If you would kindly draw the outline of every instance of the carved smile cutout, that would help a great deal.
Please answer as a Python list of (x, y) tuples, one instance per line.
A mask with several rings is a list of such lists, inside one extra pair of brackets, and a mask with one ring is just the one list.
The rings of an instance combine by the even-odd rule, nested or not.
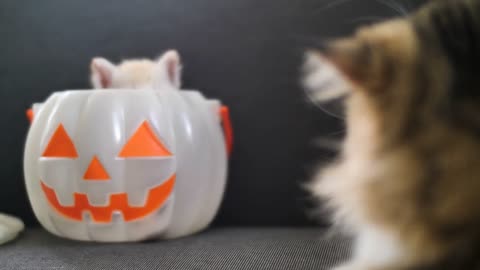
[(157, 186), (150, 189), (148, 193), (145, 205), (138, 207), (129, 205), (127, 193), (116, 193), (110, 195), (109, 205), (105, 206), (92, 206), (88, 200), (87, 194), (79, 193), (74, 193), (74, 202), (73, 206), (64, 206), (60, 204), (54, 189), (48, 186), (42, 181), (40, 181), (42, 189), (49, 203), (57, 212), (70, 219), (78, 221), (83, 221), (83, 214), (85, 211), (90, 213), (93, 221), (100, 223), (108, 223), (112, 222), (112, 216), (114, 212), (118, 212), (122, 213), (124, 220), (128, 222), (140, 219), (148, 215), (161, 208), (172, 192), (174, 186), (176, 175), (174, 174), (165, 182)]

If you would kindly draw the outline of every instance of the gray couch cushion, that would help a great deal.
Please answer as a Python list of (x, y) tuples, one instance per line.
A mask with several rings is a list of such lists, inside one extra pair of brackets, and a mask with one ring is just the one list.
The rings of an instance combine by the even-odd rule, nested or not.
[(216, 228), (197, 235), (176, 240), (153, 242), (126, 244), (100, 244), (76, 242), (58, 238), (40, 229), (31, 229), (27, 231), (16, 241), (0, 248), (0, 269), (158, 269), (166, 270), (173, 269), (189, 270), (198, 269), (226, 269), (230, 270), (245, 269), (311, 269), (317, 270), (326, 269), (347, 257), (349, 253), (349, 241), (344, 238), (335, 236), (327, 237), (320, 229), (306, 228)]

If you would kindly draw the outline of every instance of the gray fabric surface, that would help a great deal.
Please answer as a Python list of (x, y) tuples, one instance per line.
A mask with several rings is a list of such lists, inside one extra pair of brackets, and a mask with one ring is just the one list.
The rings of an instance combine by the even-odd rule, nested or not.
[(346, 238), (335, 236), (328, 236), (319, 229), (309, 228), (216, 228), (197, 235), (176, 240), (140, 243), (120, 244), (102, 244), (75, 242), (61, 239), (51, 235), (40, 229), (28, 229), (16, 242), (0, 247), (0, 269), (134, 269), (160, 269), (164, 270), (177, 269), (183, 270), (204, 269), (214, 270), (219, 269), (237, 270), (242, 269), (310, 269), (318, 270), (327, 269), (348, 257), (350, 243)]

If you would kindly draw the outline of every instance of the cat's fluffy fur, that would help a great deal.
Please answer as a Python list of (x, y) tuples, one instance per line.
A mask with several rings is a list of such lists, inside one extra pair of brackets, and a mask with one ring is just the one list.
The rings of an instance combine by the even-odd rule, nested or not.
[[(321, 169), (311, 185), (311, 191), (331, 209), (334, 222), (355, 236), (354, 258), (336, 270), (392, 270), (425, 269), (464, 270), (480, 269), (480, 75), (477, 70), (480, 60), (480, 0), (437, 0), (430, 3), (409, 17), (390, 21), (360, 29), (354, 36), (331, 42), (326, 49), (314, 56), (313, 62), (334, 64), (352, 86), (347, 98), (347, 135), (339, 158), (331, 165)], [(313, 67), (313, 75), (318, 74)]]
[(181, 61), (178, 52), (174, 50), (166, 51), (161, 57), (154, 61), (147, 59), (132, 59), (126, 60), (116, 65), (104, 58), (99, 57), (92, 59), (90, 67), (91, 71), (91, 82), (93, 87), (97, 89), (115, 88), (116, 89), (158, 89), (167, 87), (173, 87), (177, 89), (181, 88)]

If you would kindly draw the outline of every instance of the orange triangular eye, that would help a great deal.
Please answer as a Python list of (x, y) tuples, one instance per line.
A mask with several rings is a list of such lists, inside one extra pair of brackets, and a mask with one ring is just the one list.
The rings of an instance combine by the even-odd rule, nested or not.
[(60, 124), (54, 133), (49, 142), (42, 156), (45, 157), (50, 157), (71, 158), (77, 158), (78, 156), (77, 152), (73, 143), (62, 124)]
[(172, 155), (168, 149), (164, 145), (157, 137), (151, 128), (147, 121), (144, 121), (134, 134), (129, 140), (120, 152), (119, 156), (124, 158), (139, 157), (159, 157), (170, 156)]
[(97, 156), (94, 156), (94, 157), (90, 163), (84, 175), (84, 180), (93, 180), (95, 181), (108, 180), (111, 178), (110, 177), (105, 169), (99, 160)]

